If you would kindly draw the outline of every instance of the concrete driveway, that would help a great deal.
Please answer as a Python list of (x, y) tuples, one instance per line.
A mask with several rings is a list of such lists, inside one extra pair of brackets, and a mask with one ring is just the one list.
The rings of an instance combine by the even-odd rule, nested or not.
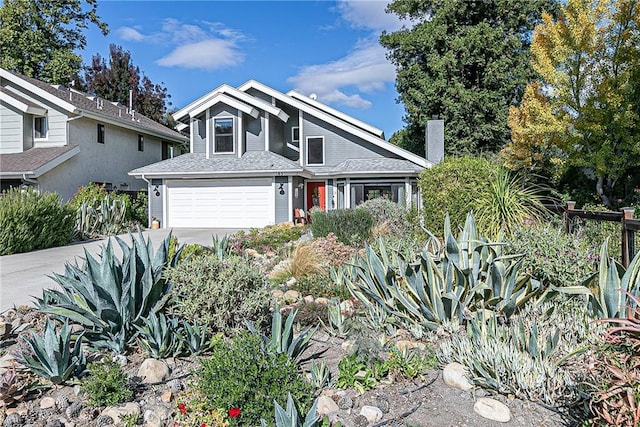
[[(65, 262), (73, 262), (75, 258), (84, 256), (85, 249), (93, 255), (99, 254), (101, 246), (106, 245), (107, 239), (102, 239), (83, 243), (78, 243), (60, 247), (19, 254), (0, 256), (0, 313), (19, 305), (32, 305), (34, 296), (42, 297), (42, 289), (58, 287), (51, 278), (47, 277), (53, 273), (63, 273)], [(172, 229), (172, 234), (177, 237), (180, 243), (195, 243), (210, 246), (214, 235), (220, 237), (233, 234), (238, 229)], [(155, 251), (160, 242), (167, 236), (169, 230), (162, 229), (160, 230), (147, 230), (142, 233), (146, 238), (150, 238)], [(121, 256), (121, 251), (114, 240), (114, 248), (118, 256)], [(131, 242), (127, 234), (119, 236), (126, 242)]]

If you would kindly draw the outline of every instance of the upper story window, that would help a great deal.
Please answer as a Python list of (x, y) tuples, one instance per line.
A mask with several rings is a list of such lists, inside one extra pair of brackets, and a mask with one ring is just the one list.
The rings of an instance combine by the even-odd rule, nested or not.
[(97, 142), (100, 143), (104, 144), (105, 142), (105, 128), (104, 124), (97, 124)]
[(44, 115), (39, 117), (35, 117), (34, 120), (34, 138), (37, 139), (46, 139), (47, 137), (47, 119)]
[(234, 153), (234, 122), (233, 118), (216, 118), (214, 121), (214, 152), (219, 153)]
[(299, 134), (299, 127), (297, 126), (291, 128), (291, 138), (292, 142), (299, 142), (300, 135)]
[(138, 151), (144, 151), (144, 136), (142, 135), (138, 135)]
[(320, 165), (324, 164), (324, 137), (320, 136), (318, 137), (307, 137), (307, 165)]

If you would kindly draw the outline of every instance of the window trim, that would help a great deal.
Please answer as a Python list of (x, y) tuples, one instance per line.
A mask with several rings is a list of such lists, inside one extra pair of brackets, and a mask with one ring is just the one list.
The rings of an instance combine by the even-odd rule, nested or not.
[[(306, 139), (305, 147), (306, 161), (306, 165), (311, 166), (321, 166), (325, 165), (326, 156), (325, 137), (320, 135), (316, 136), (307, 136)], [(322, 141), (322, 162), (320, 163), (310, 163), (309, 160), (309, 140), (311, 139), (321, 139)]]
[[(291, 141), (294, 142), (298, 142), (299, 144), (300, 138), (300, 127), (298, 126), (292, 126), (291, 129)], [(296, 130), (298, 130), (298, 136), (297, 140), (294, 136)]]
[(105, 144), (106, 132), (106, 128), (104, 124), (98, 123), (97, 126), (97, 143), (104, 144)]
[[(234, 116), (217, 116), (213, 117), (213, 121), (212, 126), (213, 124), (212, 152), (218, 154), (236, 154), (236, 125)], [(216, 140), (217, 136), (216, 129), (216, 120), (229, 120), (230, 118), (232, 126), (231, 128), (232, 144), (232, 151), (218, 151), (216, 148)], [(226, 136), (227, 134), (221, 134)]]
[[(49, 132), (48, 122), (48, 118), (45, 114), (44, 116), (34, 116), (33, 119), (33, 139), (39, 141), (44, 141), (48, 140)], [(36, 135), (36, 120), (38, 120), (39, 119), (44, 119), (45, 135), (43, 138), (42, 136), (38, 137)]]
[(138, 151), (140, 152), (144, 152), (144, 135), (140, 134), (138, 134)]

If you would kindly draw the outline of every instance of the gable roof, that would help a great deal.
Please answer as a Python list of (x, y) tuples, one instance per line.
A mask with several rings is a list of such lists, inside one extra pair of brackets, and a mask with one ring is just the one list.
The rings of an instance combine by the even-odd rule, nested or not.
[(424, 158), (392, 144), (381, 138), (357, 126), (352, 123), (330, 114), (315, 107), (306, 102), (303, 102), (293, 97), (280, 92), (254, 80), (250, 80), (237, 88), (244, 92), (253, 88), (304, 112), (318, 118), (351, 134), (412, 162), (422, 167), (427, 167), (433, 164)]
[(245, 176), (269, 176), (282, 173), (309, 177), (313, 175), (297, 163), (270, 151), (253, 151), (244, 153), (240, 158), (233, 156), (220, 156), (207, 159), (205, 153), (188, 153), (173, 158), (132, 170), (128, 175), (143, 177), (163, 177), (168, 178), (172, 177), (197, 178), (237, 175)]
[(0, 155), (0, 176), (6, 179), (9, 177), (15, 177), (20, 178), (24, 176), (32, 178), (37, 178), (62, 163), (79, 153), (81, 149), (76, 145), (68, 145), (60, 147), (45, 147), (31, 148), (23, 152)]
[(419, 175), (423, 168), (410, 161), (402, 159), (382, 158), (373, 158), (369, 159), (348, 159), (333, 167), (324, 167), (310, 168), (317, 177), (328, 177), (353, 176), (357, 175), (368, 176), (374, 174), (377, 176), (386, 176), (393, 175), (402, 176)]
[[(94, 96), (75, 90), (53, 85), (0, 68), (0, 78), (5, 79), (10, 82), (72, 114), (79, 114), (100, 121), (104, 121), (114, 125), (149, 134), (176, 142), (186, 142), (189, 138), (138, 113), (130, 114), (126, 109), (106, 100), (101, 100)], [(20, 95), (10, 88), (4, 88), (13, 98)]]
[(19, 95), (20, 94), (13, 93), (0, 86), (0, 101), (7, 104), (12, 106), (22, 112), (25, 113), (37, 115), (45, 115), (47, 111), (46, 107), (25, 98)]
[(209, 108), (219, 103), (222, 103), (237, 109), (249, 115), (254, 118), (258, 117), (260, 113), (257, 109), (250, 105), (221, 93), (216, 93), (216, 94), (194, 108), (188, 112), (189, 117), (194, 117), (205, 111)]
[(289, 119), (289, 115), (280, 109), (261, 99), (252, 96), (227, 84), (222, 84), (212, 91), (194, 101), (172, 115), (177, 122), (187, 116), (192, 117), (199, 114), (208, 108), (215, 97), (221, 95), (226, 95), (236, 99), (241, 102), (267, 112), (285, 122)]

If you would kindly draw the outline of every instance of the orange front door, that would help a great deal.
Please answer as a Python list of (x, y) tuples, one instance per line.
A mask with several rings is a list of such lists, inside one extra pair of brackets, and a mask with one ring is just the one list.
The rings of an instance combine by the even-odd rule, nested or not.
[(319, 208), (324, 211), (326, 204), (326, 190), (324, 182), (307, 182), (307, 194), (306, 198), (307, 204), (307, 209), (309, 210), (314, 207)]

